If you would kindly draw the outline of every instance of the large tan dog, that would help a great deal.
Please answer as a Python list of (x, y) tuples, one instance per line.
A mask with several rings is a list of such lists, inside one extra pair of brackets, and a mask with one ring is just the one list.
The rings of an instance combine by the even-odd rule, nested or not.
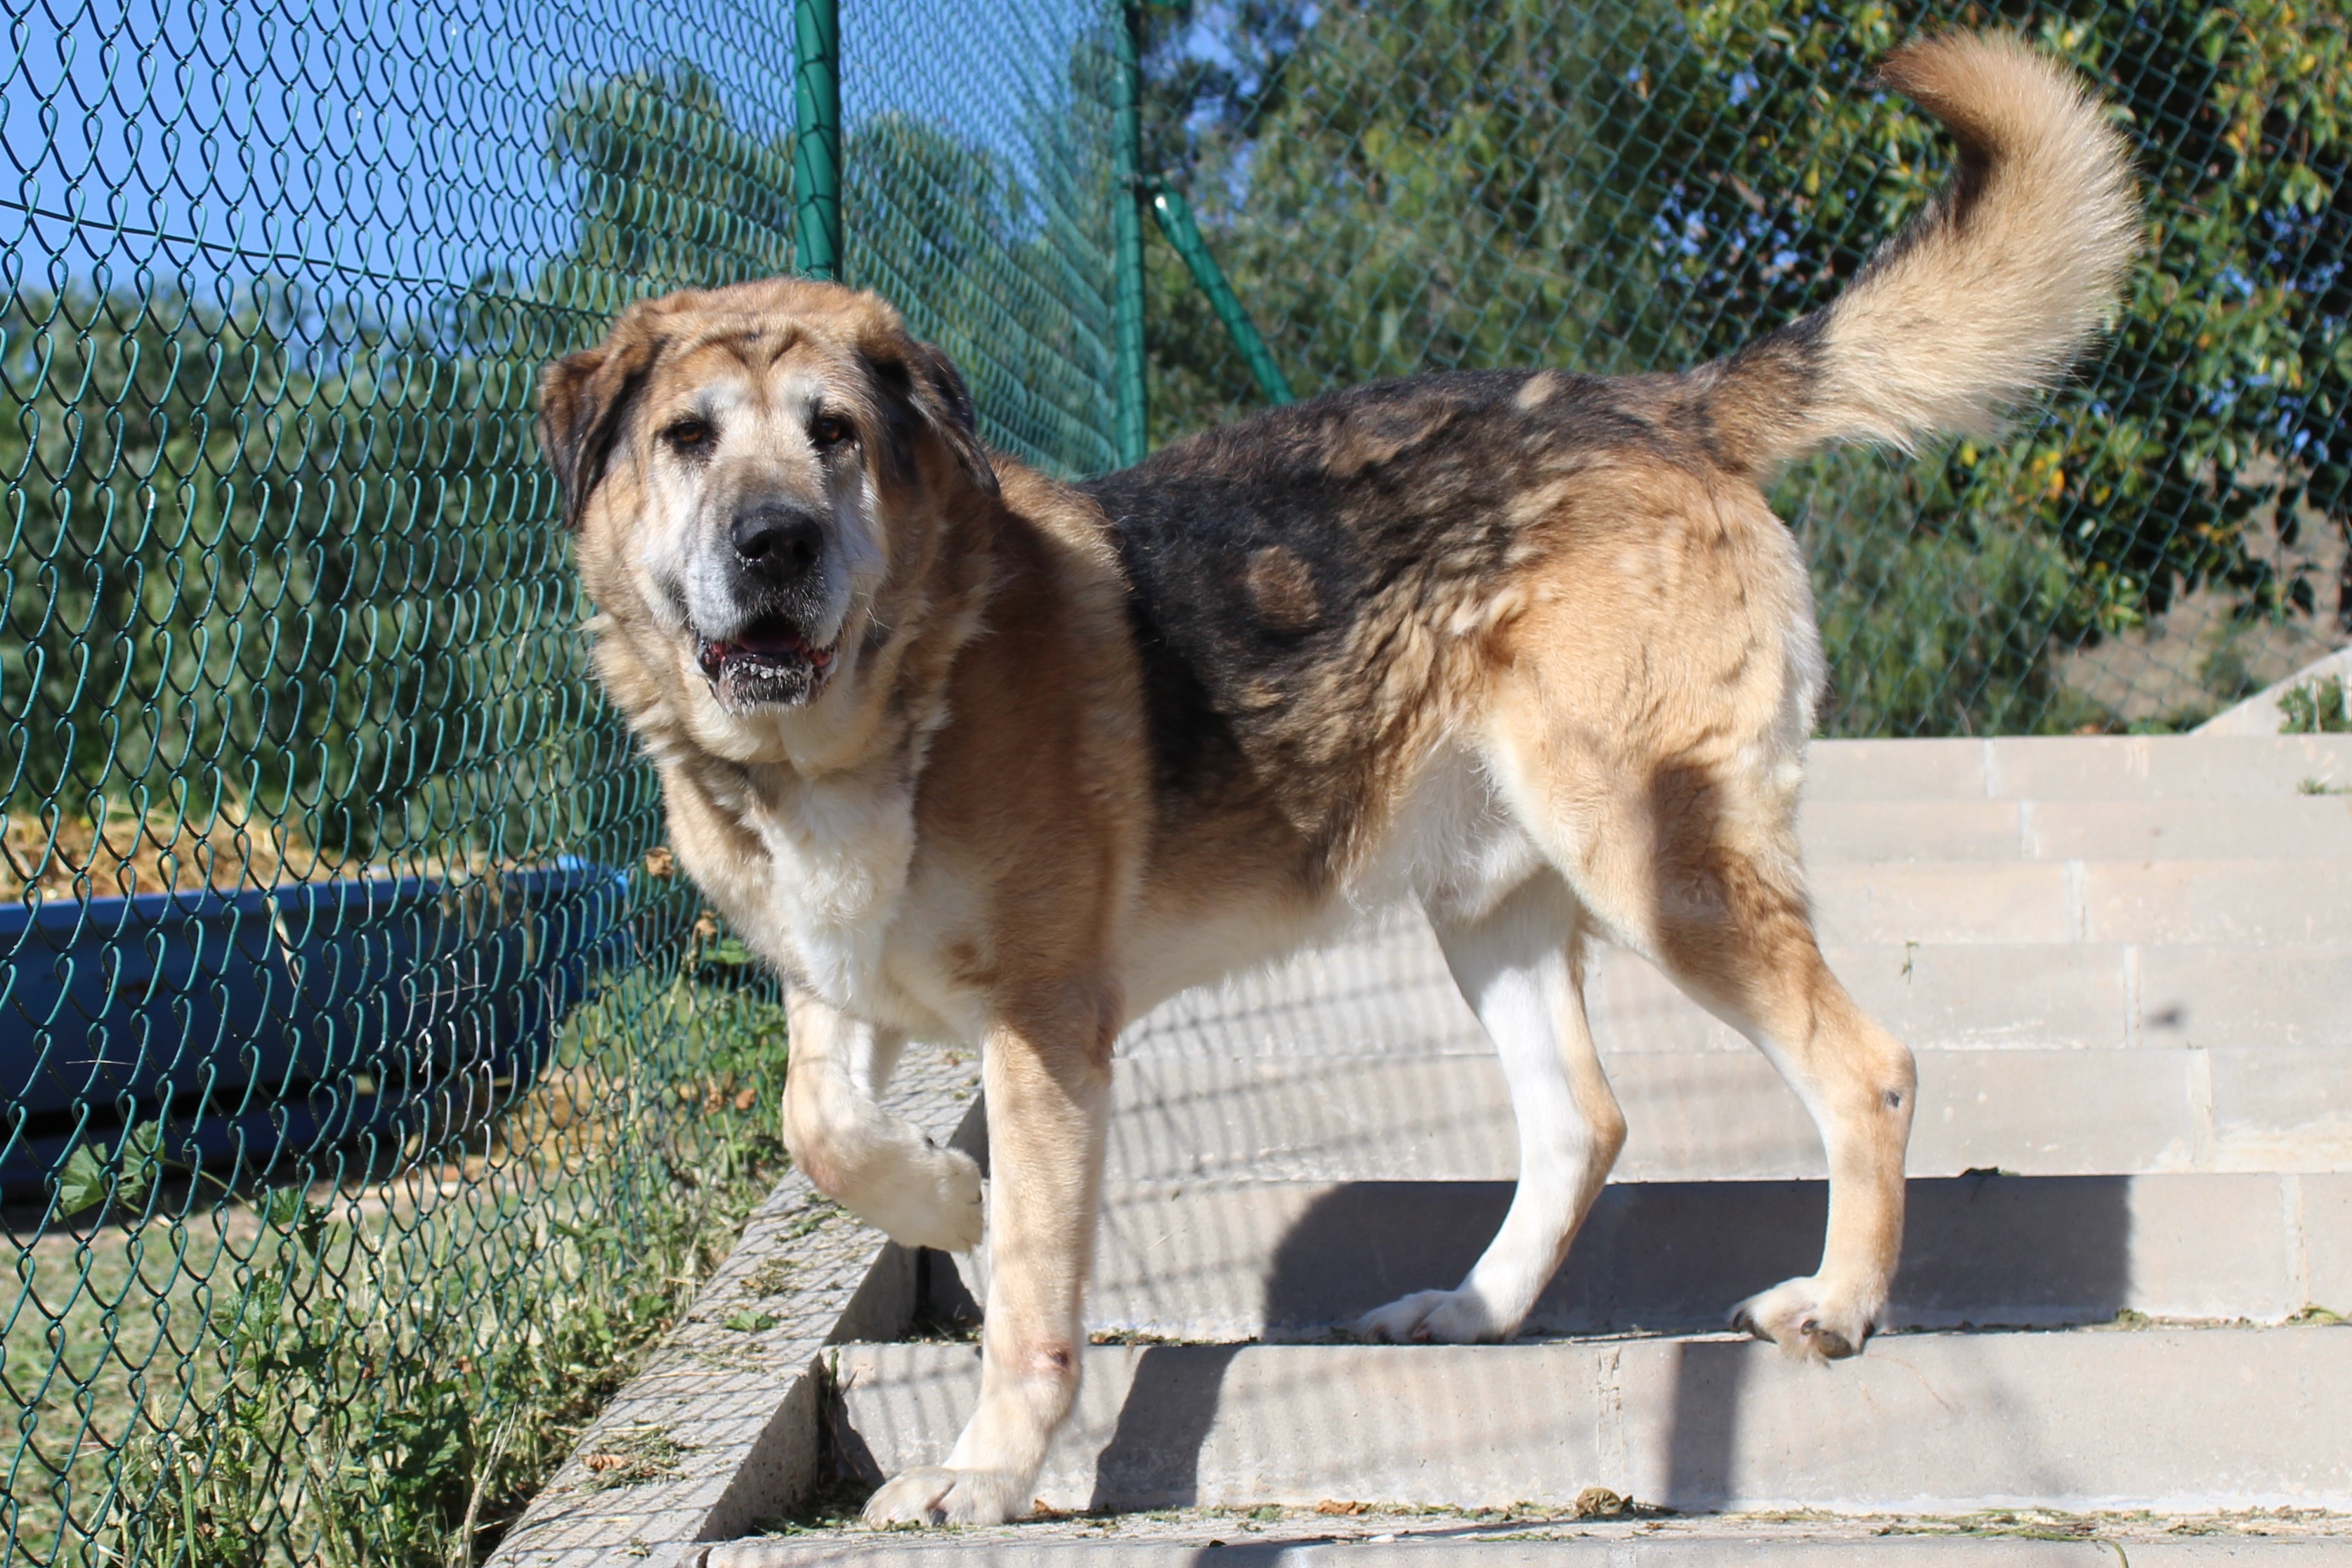
[(1360, 1326), (1372, 1338), (1461, 1342), (1509, 1337), (1559, 1263), (1622, 1145), (1624, 1125), (1584, 1020), (1580, 975), (1589, 936), (1637, 949), (1771, 1057), (1817, 1119), (1832, 1175), (1821, 1268), (1746, 1301), (1736, 1320), (1794, 1352), (1837, 1358), (1861, 1350), (1884, 1306), (1898, 1252), (1915, 1074), (1909, 1052), (1858, 1010), (1817, 952), (1792, 826), (1822, 669), (1804, 563), (1759, 488), (1784, 463), (1833, 440), (1908, 444), (1939, 429), (1972, 429), (2059, 374), (2112, 306), (2137, 221), (2126, 150), (2071, 77), (2008, 38), (1948, 37), (1902, 50), (1885, 77), (1946, 122), (1962, 149), (1952, 187), (1825, 309), (1696, 372), (1609, 381), (1548, 371), (1434, 375), (1322, 397), (1171, 447), (1133, 470), (1071, 488), (983, 450), (957, 372), (874, 296), (787, 280), (678, 294), (632, 307), (603, 344), (548, 369), (541, 431), (578, 537), (604, 679), (660, 767), (676, 852), (712, 900), (793, 985), (786, 1139), (812, 1182), (903, 1242), (968, 1249), (982, 1234), (980, 1172), (877, 1108), (877, 1095), (908, 1037), (978, 1044), (991, 1127), (990, 1252), (980, 1405), (945, 1466), (897, 1476), (869, 1503), (872, 1521), (994, 1521), (1018, 1513), (1076, 1386), (1114, 1038), (1170, 994), (1311, 942), (1387, 900), (1417, 900), (1503, 1060), (1522, 1142), (1518, 1190), (1498, 1235), (1463, 1284), (1380, 1307)]

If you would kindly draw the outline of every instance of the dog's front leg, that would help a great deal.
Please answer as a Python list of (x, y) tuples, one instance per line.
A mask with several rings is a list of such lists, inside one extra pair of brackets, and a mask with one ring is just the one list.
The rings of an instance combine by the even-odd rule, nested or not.
[(867, 1522), (992, 1523), (1029, 1512), (1034, 1482), (1078, 1387), (1083, 1346), (1082, 1300), (1090, 1261), (1105, 1144), (1110, 1035), (1096, 1017), (1062, 1016), (1038, 1026), (998, 1026), (987, 1039), (983, 1062), (991, 1158), (990, 1211), (991, 1260), (983, 1323), (981, 1399), (944, 1467), (912, 1468), (887, 1483), (866, 1505)]
[(878, 1100), (904, 1046), (904, 1037), (851, 1018), (797, 989), (788, 999), (790, 1049), (782, 1123), (786, 1148), (814, 1186), (902, 1244), (962, 1252), (977, 1245), (982, 1230), (982, 1184), (977, 1163), (961, 1151), (939, 1147), (910, 1123), (883, 1110)]

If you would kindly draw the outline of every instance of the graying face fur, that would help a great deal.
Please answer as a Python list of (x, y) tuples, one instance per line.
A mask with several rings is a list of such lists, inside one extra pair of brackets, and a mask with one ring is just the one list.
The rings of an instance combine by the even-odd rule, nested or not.
[(674, 612), (678, 634), (691, 639), (694, 660), (722, 705), (740, 712), (770, 705), (800, 706), (816, 700), (837, 670), (843, 636), (880, 576), (882, 557), (860, 452), (870, 437), (844, 399), (829, 398), (819, 378), (801, 372), (756, 373), (737, 363), (730, 374), (699, 379), (674, 404), (648, 411), (647, 512), (641, 559), (657, 602)]

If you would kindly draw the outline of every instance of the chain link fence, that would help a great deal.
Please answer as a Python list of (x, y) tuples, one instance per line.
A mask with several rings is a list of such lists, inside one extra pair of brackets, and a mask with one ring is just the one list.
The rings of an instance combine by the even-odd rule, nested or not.
[[(7, 820), (0, 878), (0, 1190), (12, 1269), (0, 1289), (0, 1562), (30, 1563), (469, 1563), (486, 1551), (781, 1169), (775, 1121), (785, 1047), (779, 998), (670, 868), (654, 782), (593, 687), (578, 628), (584, 613), (530, 428), (536, 373), (637, 296), (793, 267), (793, 7), (697, 0), (658, 7), (596, 0), (131, 0), (124, 5), (7, 0), (14, 43), (0, 79), (9, 183), (0, 184), (0, 784)], [(1098, 10), (1040, 0), (1008, 25), (986, 7), (853, 0), (841, 22), (857, 67), (843, 81), (847, 270), (890, 291), (969, 367), (997, 445), (1062, 472), (1104, 467), (1108, 191), (1098, 93), (1072, 73), (1105, 52)]]
[[(529, 428), (535, 373), (641, 295), (791, 269), (809, 188), (795, 192), (798, 5), (603, 0), (5, 0), (0, 334), (0, 804), (1, 1195), (14, 1273), (0, 1289), (4, 1563), (467, 1563), (482, 1553), (773, 1178), (784, 1038), (775, 992), (672, 871), (653, 783), (587, 678), (577, 589)], [(838, 271), (887, 294), (966, 368), (992, 442), (1055, 472), (1080, 473), (1279, 397), (1432, 368), (1543, 363), (1608, 371), (1695, 362), (1822, 301), (1936, 184), (1943, 155), (1922, 119), (1869, 88), (1868, 61), (1924, 23), (2006, 20), (2067, 57), (2112, 93), (2143, 150), (2151, 241), (2117, 337), (2041, 419), (1914, 464), (1843, 455), (1790, 476), (1780, 500), (1811, 549), (1832, 667), (1833, 732), (1935, 733), (2179, 725), (2346, 638), (2350, 64), (2339, 11), (2160, 3), (1969, 12), (1762, 0), (1398, 0), (849, 2), (840, 17)], [(1131, 241), (1140, 196), (1179, 243)]]
[[(2343, 7), (2294, 4), (1800, 5), (1785, 0), (1618, 0), (1583, 7), (1540, 0), (1190, 0), (1144, 10), (1145, 170), (1181, 188), (1233, 285), (1300, 396), (1386, 374), (1540, 363), (1608, 372), (1694, 363), (1823, 302), (1938, 184), (1948, 153), (1927, 118), (1870, 83), (1872, 62), (1922, 27), (2008, 25), (2071, 63), (2109, 97), (2137, 145), (2148, 201), (2148, 246), (2116, 337), (2052, 406), (2007, 439), (1911, 460), (1832, 456), (1790, 475), (1775, 499), (1809, 546), (1832, 678), (1823, 729), (1851, 735), (2180, 728), (2352, 639), (2352, 440), (2349, 437), (2352, 76)], [(1260, 405), (1263, 391), (1172, 247), (1150, 256), (1152, 434), (1162, 440)]]

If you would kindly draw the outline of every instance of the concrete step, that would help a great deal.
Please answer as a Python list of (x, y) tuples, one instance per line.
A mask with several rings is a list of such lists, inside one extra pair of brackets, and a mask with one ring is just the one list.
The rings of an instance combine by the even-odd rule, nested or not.
[(743, 1540), (709, 1546), (698, 1568), (814, 1568), (820, 1564), (855, 1564), (862, 1568), (1003, 1568), (1103, 1561), (1126, 1568), (1196, 1568), (1230, 1563), (1235, 1568), (2212, 1568), (2230, 1563), (2275, 1568), (2338, 1568), (2352, 1556), (2352, 1538), (2343, 1519), (2179, 1520), (2186, 1532), (2168, 1534), (2165, 1521), (2044, 1515), (1855, 1521), (1840, 1532), (1838, 1521), (1822, 1518), (1646, 1516), (1611, 1523), (1575, 1520), (1571, 1510), (1507, 1510), (1462, 1514), (1423, 1510), (1332, 1512), (1264, 1510), (1098, 1521), (1089, 1518), (928, 1535), (840, 1530)]
[[(1943, 943), (1921, 942), (1826, 947), (1826, 960), (1862, 1006), (1916, 1048), (2055, 1047), (2308, 1047), (2352, 1046), (2352, 943)], [(1700, 1009), (1646, 962), (1617, 949), (1598, 955), (1587, 980), (1588, 1009), (1603, 1048), (1623, 1052), (1745, 1045), (1743, 1037)], [(1429, 937), (1420, 974), (1429, 1010), (1444, 1004), (1452, 984)], [(1449, 1004), (1468, 1017), (1456, 994)]]
[(1808, 747), (1805, 789), (1808, 800), (2026, 800), (2038, 802), (2159, 800), (2270, 801), (2352, 784), (2352, 735), (2243, 736), (2130, 736), (1821, 741)]
[[(2126, 1310), (2157, 1318), (2281, 1322), (2312, 1306), (2352, 1313), (2352, 1176), (2245, 1173), (2142, 1176), (1974, 1176), (1912, 1179), (1902, 1264), (1886, 1319), (1890, 1327), (2063, 1327), (2110, 1322)], [(1372, 1309), (1416, 1290), (1455, 1288), (1496, 1232), (1513, 1194), (1510, 1182), (1306, 1181), (1281, 1183), (1132, 1183), (1106, 1193), (1086, 1321), (1097, 1331), (1189, 1341), (1323, 1340)], [(1522, 1331), (1528, 1336), (1714, 1330), (1738, 1300), (1816, 1267), (1827, 1213), (1823, 1182), (1614, 1183), (1604, 1190), (1566, 1260)], [(977, 1268), (965, 1262), (966, 1285), (979, 1297)]]
[[(1921, 1088), (1907, 1168), (1916, 1176), (1948, 1176), (1989, 1167), (2023, 1175), (2124, 1175), (2205, 1172), (2352, 1173), (2352, 1049), (2275, 1047), (2202, 1049), (1929, 1049), (1918, 1053)], [(1206, 1181), (1511, 1181), (1517, 1173), (1517, 1135), (1505, 1082), (1491, 1054), (1411, 1054), (1353, 1058), (1136, 1057), (1117, 1068), (1107, 1170), (1112, 1183), (1196, 1184)], [(1613, 1178), (1631, 1182), (1819, 1178), (1827, 1173), (1819, 1135), (1799, 1100), (1760, 1051), (1740, 1048), (1622, 1052), (1605, 1059), (1630, 1131)]]
[(2306, 858), (2139, 861), (1830, 863), (1810, 872), (1816, 928), (1824, 946), (1918, 943), (2274, 944), (2352, 941), (2352, 861)]
[(1800, 819), (1801, 838), (1809, 866), (1860, 861), (2027, 861), (2352, 858), (2352, 795), (2292, 795), (2255, 802), (2185, 799), (2095, 801), (1807, 799)]
[[(2179, 1510), (2352, 1504), (2352, 1329), (2327, 1327), (1882, 1336), (1864, 1356), (1829, 1367), (1792, 1362), (1769, 1346), (1726, 1336), (1463, 1348), (1244, 1345), (1098, 1346), (1090, 1351), (1077, 1406), (1052, 1450), (1035, 1492), (1052, 1509), (1312, 1506), (1328, 1500), (1438, 1507), (1564, 1506), (1594, 1485), (1685, 1511), (1773, 1509), (1941, 1512), (2021, 1507)], [(843, 1345), (831, 1352), (839, 1452), (869, 1482), (910, 1466), (942, 1463), (978, 1394), (977, 1347), (964, 1344)]]
[[(1829, 947), (1824, 956), (1863, 1006), (1914, 1047), (2352, 1047), (2352, 942), (1938, 942), (1923, 939)], [(1382, 1056), (1406, 1052), (1488, 1052), (1491, 1047), (1455, 989), (1428, 927), (1417, 911), (1397, 910), (1342, 943), (1174, 998), (1129, 1028), (1119, 1047), (1129, 1057)], [(1741, 1037), (1695, 1005), (1645, 962), (1619, 949), (1596, 949), (1588, 966), (1587, 1004), (1596, 1037), (1608, 1052), (1747, 1049)]]

